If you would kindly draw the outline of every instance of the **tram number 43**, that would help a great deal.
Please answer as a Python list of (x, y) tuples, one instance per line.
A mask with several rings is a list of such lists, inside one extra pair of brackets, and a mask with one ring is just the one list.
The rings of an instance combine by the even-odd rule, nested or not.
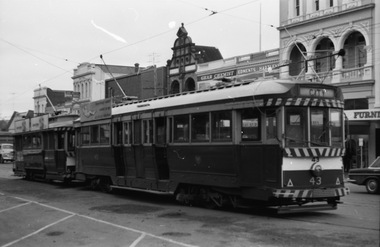
[(313, 177), (308, 181), (313, 185), (321, 185), (322, 181), (322, 178), (320, 177)]

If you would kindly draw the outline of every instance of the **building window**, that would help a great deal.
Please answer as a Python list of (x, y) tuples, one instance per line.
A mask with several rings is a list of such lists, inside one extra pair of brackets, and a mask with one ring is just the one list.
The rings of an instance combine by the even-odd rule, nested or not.
[(300, 0), (295, 0), (295, 4), (296, 16), (300, 16)]
[(315, 0), (315, 11), (319, 11), (319, 0)]
[(344, 102), (344, 110), (354, 110), (365, 109), (369, 109), (368, 103), (368, 99), (366, 98), (359, 98), (355, 99), (346, 99)]
[(354, 32), (349, 35), (345, 41), (344, 46), (345, 52), (346, 50), (346, 54), (343, 58), (343, 68), (356, 68), (364, 66), (367, 61), (367, 53), (365, 48), (366, 44), (364, 36), (359, 32)]
[(334, 0), (330, 0), (329, 3), (330, 7), (333, 7), (334, 5)]

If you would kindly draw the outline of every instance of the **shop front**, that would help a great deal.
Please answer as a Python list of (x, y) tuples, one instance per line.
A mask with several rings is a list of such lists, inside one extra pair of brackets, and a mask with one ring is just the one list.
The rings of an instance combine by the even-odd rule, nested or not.
[(368, 110), (345, 110), (347, 124), (346, 125), (346, 153), (343, 159), (345, 171), (350, 169), (368, 167), (380, 154), (380, 109), (370, 109)]

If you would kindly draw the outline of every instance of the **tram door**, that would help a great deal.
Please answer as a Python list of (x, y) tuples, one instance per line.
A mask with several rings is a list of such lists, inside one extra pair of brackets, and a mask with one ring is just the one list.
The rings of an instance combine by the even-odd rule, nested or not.
[(122, 122), (118, 122), (114, 124), (114, 141), (113, 146), (116, 172), (116, 176), (124, 176), (125, 174), (124, 158), (123, 151), (123, 143), (122, 139), (123, 133), (123, 127)]
[(66, 160), (65, 141), (65, 131), (57, 131), (57, 139), (56, 137), (57, 142), (56, 146), (57, 148), (55, 156), (56, 158), (56, 164), (57, 172), (65, 172), (66, 168)]
[(142, 125), (141, 120), (137, 120), (133, 121), (133, 147), (135, 160), (136, 172), (136, 177), (139, 178), (143, 178), (145, 177), (144, 158), (144, 147), (142, 144), (142, 136), (141, 129)]
[(167, 158), (166, 131), (166, 118), (164, 117), (160, 117), (155, 119), (155, 129), (156, 127), (155, 134), (155, 151), (154, 149), (155, 155), (155, 162), (157, 167), (158, 175), (158, 179), (163, 180), (168, 179), (169, 177), (169, 170)]

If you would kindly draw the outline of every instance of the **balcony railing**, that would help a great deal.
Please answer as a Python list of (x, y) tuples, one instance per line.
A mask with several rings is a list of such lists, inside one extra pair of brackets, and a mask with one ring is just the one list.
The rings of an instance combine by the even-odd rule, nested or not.
[(296, 79), (304, 79), (310, 82), (322, 82), (327, 84), (330, 83), (353, 82), (359, 81), (372, 80), (373, 78), (372, 66), (366, 66), (364, 67), (344, 69), (314, 73), (309, 73), (302, 75), (294, 76), (290, 76), (291, 78)]

